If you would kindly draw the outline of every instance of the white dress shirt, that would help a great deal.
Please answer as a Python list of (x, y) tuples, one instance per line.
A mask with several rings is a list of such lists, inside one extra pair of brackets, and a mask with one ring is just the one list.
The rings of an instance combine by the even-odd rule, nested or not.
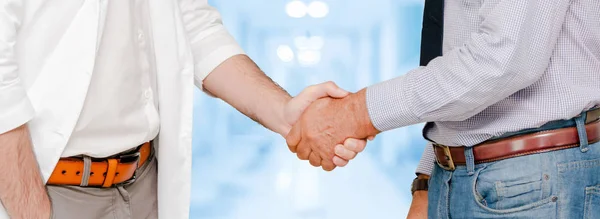
[[(34, 152), (44, 181), (48, 179), (71, 139), (73, 133), (80, 120), (83, 107), (88, 99), (89, 86), (94, 84), (99, 63), (98, 57), (103, 49), (101, 39), (112, 25), (108, 25), (108, 13), (112, 17), (113, 11), (108, 9), (108, 3), (115, 0), (84, 0), (62, 1), (34, 0), (0, 0), (0, 135), (26, 123), (30, 129)], [(150, 27), (145, 40), (156, 58), (150, 58), (151, 71), (156, 71), (155, 104), (159, 109), (160, 131), (155, 141), (156, 154), (158, 158), (158, 198), (159, 218), (170, 219), (189, 218), (189, 203), (191, 191), (192, 155), (192, 129), (194, 82), (200, 88), (204, 78), (226, 59), (244, 52), (224, 27), (219, 13), (204, 0), (143, 0), (148, 2), (149, 10), (148, 23)], [(0, 219), (8, 219), (5, 209), (0, 205)], [(131, 36), (137, 37), (134, 31)]]
[(93, 157), (107, 157), (130, 149), (151, 140), (157, 136), (159, 128), (159, 121), (157, 108), (155, 107), (151, 76), (155, 76), (154, 58), (151, 48), (150, 32), (148, 22), (148, 6), (146, 0), (108, 0), (107, 13), (104, 33), (100, 38), (100, 43), (94, 71), (82, 112), (71, 137), (62, 155), (64, 157), (80, 155), (87, 155)]

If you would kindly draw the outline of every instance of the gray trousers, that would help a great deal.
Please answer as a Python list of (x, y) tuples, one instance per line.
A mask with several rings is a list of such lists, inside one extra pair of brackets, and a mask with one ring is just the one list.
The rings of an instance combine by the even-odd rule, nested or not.
[(153, 219), (158, 218), (157, 205), (157, 159), (153, 157), (138, 170), (137, 179), (133, 184), (121, 187), (105, 188), (82, 187), (76, 186), (57, 186), (49, 185), (47, 188), (52, 204), (54, 219), (149, 219)]

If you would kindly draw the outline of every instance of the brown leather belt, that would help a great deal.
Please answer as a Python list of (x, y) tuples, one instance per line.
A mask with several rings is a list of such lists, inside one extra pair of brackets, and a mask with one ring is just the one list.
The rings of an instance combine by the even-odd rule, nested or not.
[[(473, 152), (474, 160), (476, 164), (496, 161), (521, 156), (558, 150), (577, 147), (579, 146), (579, 139), (576, 127), (565, 128), (538, 132), (530, 134), (521, 135), (485, 142), (473, 147)], [(433, 144), (437, 164), (441, 167), (447, 170), (454, 170), (456, 165), (466, 165), (465, 151), (465, 147), (454, 147), (437, 144)], [(600, 141), (600, 122), (598, 118), (600, 114), (600, 109), (596, 109), (588, 112), (585, 126), (589, 144)]]
[[(80, 186), (103, 187), (110, 187), (120, 185), (126, 185), (132, 183), (135, 179), (135, 171), (147, 161), (151, 153), (151, 144), (148, 142), (139, 147), (137, 150), (131, 153), (120, 155), (115, 158), (105, 158), (101, 159), (91, 158), (91, 164), (88, 173), (85, 173), (84, 166), (84, 158), (61, 158), (58, 162), (47, 184), (54, 185), (73, 185)], [(84, 174), (88, 174), (87, 183), (81, 181), (85, 181)]]

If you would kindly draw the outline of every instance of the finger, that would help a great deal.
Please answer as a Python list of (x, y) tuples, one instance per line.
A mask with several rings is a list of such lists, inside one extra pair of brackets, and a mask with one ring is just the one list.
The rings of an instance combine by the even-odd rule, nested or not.
[(312, 153), (312, 149), (310, 147), (303, 145), (303, 144), (302, 140), (297, 148), (297, 157), (302, 160), (308, 160), (311, 153)]
[(290, 131), (286, 137), (286, 142), (288, 146), (288, 147), (292, 153), (296, 153), (297, 151), (297, 147), (301, 140), (301, 128), (299, 124), (295, 124)]
[[(356, 152), (352, 151), (353, 150), (348, 149), (342, 145), (336, 145), (335, 150), (335, 154), (341, 158), (348, 160), (349, 160), (353, 159), (356, 155)], [(340, 165), (335, 164), (338, 166)]]
[(359, 153), (363, 151), (366, 146), (366, 142), (365, 140), (361, 140), (350, 138), (349, 138), (344, 141), (344, 147), (356, 153)]
[(332, 160), (321, 160), (321, 165), (323, 170), (327, 171), (331, 171), (335, 169), (336, 167), (336, 166), (333, 162)]
[(370, 136), (367, 138), (369, 141), (373, 141), (375, 138), (375, 136)]
[(336, 166), (341, 167), (345, 167), (348, 163), (348, 161), (344, 159), (337, 156), (336, 155), (333, 159), (333, 162)]
[(309, 156), (309, 162), (312, 166), (317, 167), (319, 167), (321, 164), (321, 159), (318, 155), (317, 153), (311, 152)]

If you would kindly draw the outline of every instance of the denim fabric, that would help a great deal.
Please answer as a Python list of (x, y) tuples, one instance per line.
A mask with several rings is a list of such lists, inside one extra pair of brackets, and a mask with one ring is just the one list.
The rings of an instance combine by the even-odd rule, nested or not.
[(475, 165), (474, 174), (469, 175), (465, 166), (458, 166), (455, 171), (446, 171), (436, 165), (430, 181), (429, 198), (429, 218), (441, 219), (446, 218), (540, 218), (549, 219), (553, 218), (570, 219), (576, 218), (595, 219), (600, 218), (600, 143), (590, 144), (588, 151), (582, 152), (579, 147), (551, 152), (513, 158), (494, 162)]
[[(429, 218), (441, 219), (446, 218), (551, 218), (569, 219), (573, 218), (600, 219), (600, 142), (589, 145), (584, 141), (580, 147), (519, 157), (488, 163), (473, 165), (473, 169), (459, 165), (455, 171), (447, 171), (435, 165), (430, 181), (429, 192), (429, 207), (428, 212)], [(548, 130), (574, 126), (578, 123), (582, 125), (586, 115), (569, 120), (555, 121), (535, 129), (529, 129), (514, 133), (510, 133), (502, 137), (525, 134), (530, 132)], [(581, 126), (578, 131), (580, 136), (586, 136)]]

